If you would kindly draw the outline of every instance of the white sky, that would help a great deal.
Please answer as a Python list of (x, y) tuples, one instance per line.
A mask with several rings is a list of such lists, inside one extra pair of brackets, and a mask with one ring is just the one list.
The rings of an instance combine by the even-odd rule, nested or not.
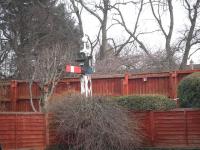
[[(173, 1), (174, 5), (174, 31), (172, 38), (172, 43), (179, 35), (179, 31), (184, 28), (186, 23), (188, 22), (187, 19), (186, 13), (182, 6), (177, 2)], [(94, 38), (97, 34), (100, 25), (97, 19), (96, 18), (85, 11), (82, 12), (82, 17), (84, 32), (90, 36), (92, 38)], [(156, 29), (157, 25), (152, 15), (149, 7), (144, 7), (144, 11), (140, 19), (139, 27), (139, 31), (151, 31)], [(155, 33), (153, 34), (146, 35), (143, 37), (141, 37), (147, 47), (148, 47), (152, 50), (154, 49), (163, 48), (164, 46), (164, 40), (163, 36), (159, 33)], [(137, 14), (133, 5), (127, 5), (120, 8), (127, 24), (130, 29), (133, 29), (133, 27), (135, 20)], [(121, 40), (125, 39), (128, 35), (127, 34), (121, 27), (122, 26), (116, 25), (118, 26), (114, 26), (109, 30), (108, 35), (108, 37), (111, 37), (117, 40)], [(196, 53), (192, 56), (192, 60), (196, 63), (200, 63), (200, 52)], [(167, 25), (169, 24), (168, 17), (169, 16), (165, 15), (165, 19), (163, 20), (163, 24), (166, 24), (165, 28), (167, 29)], [(113, 24), (112, 17), (111, 12), (110, 12), (108, 24), (108, 27), (112, 22)], [(99, 2), (99, 0), (91, 0), (89, 1), (94, 1)], [(112, 3), (116, 0), (111, 0)]]

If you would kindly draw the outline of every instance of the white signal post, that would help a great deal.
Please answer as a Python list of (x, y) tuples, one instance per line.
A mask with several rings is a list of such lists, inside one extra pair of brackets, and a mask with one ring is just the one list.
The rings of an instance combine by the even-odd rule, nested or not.
[[(85, 95), (86, 97), (91, 96), (92, 96), (92, 85), (91, 74), (89, 74), (85, 73), (87, 74), (82, 74), (80, 79), (81, 89), (81, 94)], [(86, 53), (84, 54), (88, 57), (89, 55), (90, 57), (91, 49), (87, 47), (87, 43), (88, 39), (85, 35), (82, 39), (82, 41), (84, 45), (83, 49), (79, 52)], [(91, 68), (92, 63), (90, 58), (89, 60), (89, 64)]]
[[(81, 94), (85, 95), (86, 97), (91, 96), (92, 96), (92, 83), (91, 76), (92, 70), (91, 72), (92, 64), (92, 57), (90, 57), (91, 50), (88, 46), (87, 48), (87, 43), (88, 39), (85, 35), (82, 39), (83, 45), (83, 49), (79, 51), (81, 52), (79, 53), (84, 53), (86, 57), (85, 59), (89, 59), (87, 60), (89, 61), (87, 65), (83, 64), (80, 64), (80, 66), (76, 66), (66, 65), (66, 72), (70, 73), (81, 74), (80, 80), (81, 88)], [(83, 71), (83, 66), (87, 67), (85, 69), (87, 70)], [(84, 63), (83, 61), (82, 63)]]
[(86, 97), (91, 96), (92, 96), (92, 84), (91, 75), (81, 75), (80, 84), (81, 82), (81, 94), (85, 95)]

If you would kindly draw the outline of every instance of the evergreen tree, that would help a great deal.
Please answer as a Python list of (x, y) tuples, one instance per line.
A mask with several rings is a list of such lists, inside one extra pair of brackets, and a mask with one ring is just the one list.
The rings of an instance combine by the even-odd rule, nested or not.
[[(73, 45), (73, 48), (69, 51), (70, 55), (68, 56), (74, 55), (79, 49), (80, 34), (78, 29), (75, 25), (74, 21), (70, 14), (66, 10), (64, 4), (58, 2), (58, 0), (14, 0), (8, 1), (0, 2), (0, 22), (1, 44), (1, 59), (0, 63), (2, 63), (9, 59), (13, 58), (13, 61), (7, 61), (11, 64), (12, 68), (9, 68), (9, 75), (14, 75), (15, 78), (20, 79), (27, 79), (27, 73), (30, 72), (30, 67), (32, 63), (37, 57), (45, 46), (48, 46), (53, 43), (60, 42), (65, 45)], [(7, 56), (12, 52), (12, 56)]]

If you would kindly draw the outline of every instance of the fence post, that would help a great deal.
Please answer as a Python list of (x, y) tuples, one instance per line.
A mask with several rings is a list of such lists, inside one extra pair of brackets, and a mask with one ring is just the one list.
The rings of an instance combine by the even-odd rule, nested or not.
[(128, 80), (129, 76), (127, 72), (124, 76), (122, 88), (123, 92), (122, 90), (123, 95), (128, 95), (129, 94), (128, 87)]
[(10, 93), (11, 101), (11, 111), (16, 111), (17, 96), (17, 81), (16, 80), (12, 80), (11, 83), (11, 88), (10, 86), (11, 90), (11, 95)]
[(177, 88), (178, 84), (177, 77), (177, 72), (176, 71), (174, 72), (170, 72), (170, 98), (174, 98), (173, 99), (177, 98)]
[(155, 112), (151, 111), (149, 112), (150, 118), (149, 117), (150, 121), (150, 130), (151, 142), (151, 146), (154, 146), (155, 144), (154, 145), (155, 141), (155, 126), (154, 113)]

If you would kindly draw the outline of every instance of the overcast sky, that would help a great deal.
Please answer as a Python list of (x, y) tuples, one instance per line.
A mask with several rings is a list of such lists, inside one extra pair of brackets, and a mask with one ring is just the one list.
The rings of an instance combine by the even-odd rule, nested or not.
[[(179, 32), (180, 31), (184, 28), (187, 22), (188, 22), (185, 10), (184, 10), (183, 6), (181, 6), (180, 2), (176, 2), (175, 0), (173, 1), (174, 7), (174, 28), (175, 32), (173, 33), (172, 40), (173, 38), (172, 43), (174, 42), (176, 38), (180, 35)], [(97, 19), (85, 11), (82, 11), (82, 16), (84, 32), (90, 36), (92, 38), (94, 38), (97, 34), (100, 25)], [(151, 31), (157, 29), (157, 25), (153, 17), (149, 7), (145, 6), (139, 24), (139, 31)], [(164, 46), (164, 41), (165, 43), (163, 36), (159, 33), (153, 33), (155, 34), (149, 34), (139, 38), (143, 40), (144, 40), (147, 47), (148, 47), (152, 50), (154, 49), (163, 48)], [(133, 27), (137, 13), (136, 9), (131, 5), (121, 6), (120, 8), (127, 24), (130, 29), (133, 29)], [(120, 25), (116, 25), (118, 26), (114, 26), (109, 30), (108, 35), (108, 37), (110, 37), (114, 38), (119, 41), (124, 39), (128, 36), (126, 32), (124, 31)], [(192, 60), (196, 63), (200, 63), (200, 52), (199, 52), (194, 55), (193, 54)], [(169, 23), (169, 19), (168, 21), (169, 16), (165, 15), (164, 16), (163, 24), (165, 24), (165, 25), (166, 30)], [(111, 19), (113, 15), (110, 15), (114, 12), (110, 12), (108, 26), (112, 23), (114, 23), (115, 22)], [(90, 2), (92, 1), (99, 2), (99, 0), (89, 0)], [(110, 1), (114, 3), (117, 0), (112, 0)]]

